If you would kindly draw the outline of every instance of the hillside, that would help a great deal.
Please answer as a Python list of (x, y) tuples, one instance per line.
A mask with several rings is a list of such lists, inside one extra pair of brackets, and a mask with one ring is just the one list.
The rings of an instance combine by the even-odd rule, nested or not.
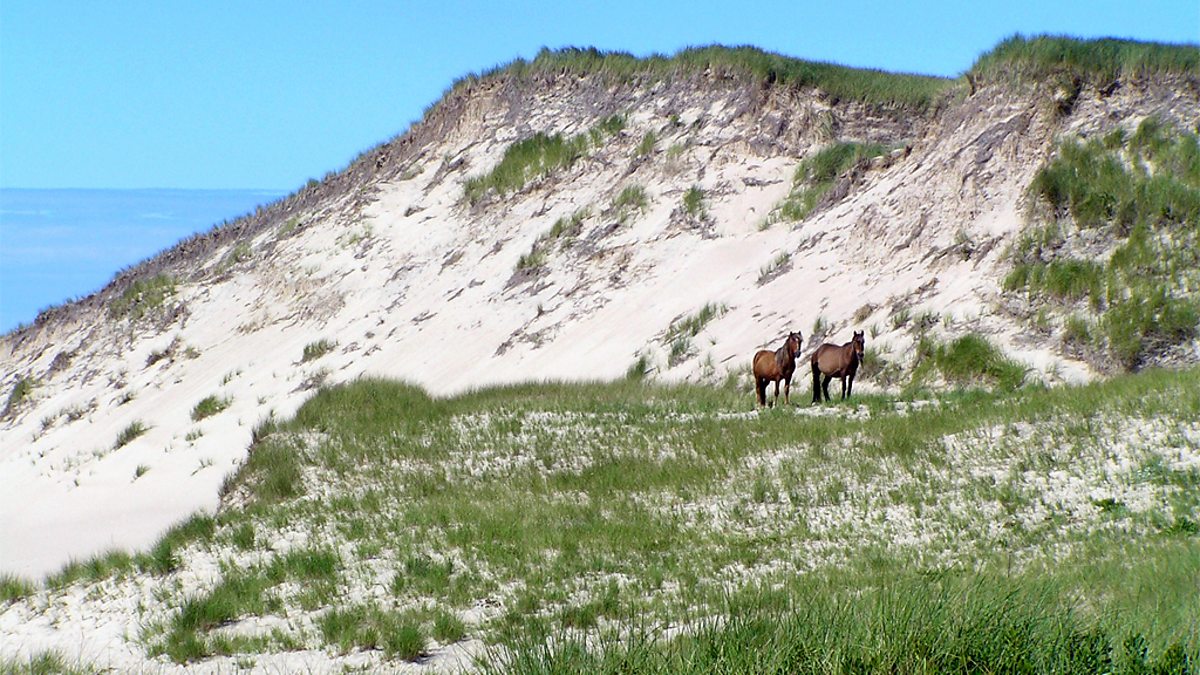
[[(553, 52), (457, 82), (409, 131), (275, 205), (191, 239), (123, 273), (99, 294), (56, 308), (0, 340), (0, 391), (11, 392), (0, 423), (0, 571), (36, 578), (112, 548), (162, 551), (164, 531), (200, 510), (224, 515), (182, 528), (192, 565), (166, 543), (167, 564), (118, 563), (118, 577), (138, 566), (136, 589), (111, 579), (99, 582), (126, 603), (138, 603), (142, 587), (160, 589), (148, 644), (126, 637), (119, 664), (146, 647), (162, 659), (244, 651), (170, 621), (169, 608), (220, 577), (228, 563), (210, 546), (252, 528), (235, 565), (262, 570), (273, 584), (325, 583), (327, 572), (287, 569), (288, 550), (317, 552), (316, 567), (341, 569), (331, 587), (369, 599), (399, 566), (418, 577), (437, 576), (447, 557), (426, 558), (429, 540), (381, 556), (377, 539), (339, 548), (337, 538), (376, 521), (320, 525), (310, 508), (381, 493), (333, 455), (359, 447), (434, 448), (433, 457), (364, 453), (360, 460), (433, 485), (395, 485), (427, 496), (463, 482), (443, 461), (455, 452), (428, 421), (448, 414), (465, 460), (504, 470), (531, 460), (571, 475), (597, 461), (591, 439), (615, 454), (682, 429), (689, 442), (662, 450), (683, 458), (712, 443), (692, 434), (753, 434), (749, 357), (799, 329), (805, 349), (867, 331), (868, 360), (855, 392), (878, 395), (868, 411), (837, 406), (834, 416), (899, 419), (891, 403), (961, 386), (1027, 391), (1121, 372), (1198, 363), (1196, 233), (1200, 228), (1199, 49), (1130, 43), (1019, 39), (1003, 43), (957, 81), (798, 62), (750, 49), (705, 48), (648, 60), (584, 50)], [(767, 448), (728, 447), (719, 471), (695, 477), (695, 495), (672, 492), (693, 536), (704, 536), (695, 509), (728, 509), (713, 487), (726, 479), (774, 494), (783, 489), (779, 459), (813, 444), (794, 440), (794, 417), (770, 416)], [(1181, 444), (1134, 443), (1128, 463), (1164, 467), (1166, 484), (1186, 483), (1195, 471), (1194, 380), (1175, 376), (1176, 404), (1137, 389), (1098, 422), (1124, 433), (1162, 435), (1149, 414), (1126, 414), (1139, 400), (1180, 426)], [(627, 379), (705, 385), (717, 402), (690, 388), (656, 389), (644, 410), (625, 392), (597, 403), (535, 406), (502, 400), (490, 414), (463, 410), (507, 391), (477, 389), (523, 382)], [(366, 377), (401, 379), (445, 400), (368, 393), (346, 412), (375, 409), (395, 430), (339, 442), (341, 421), (303, 416), (316, 390)], [(464, 583), (456, 617), (487, 643), (531, 581), (512, 569), (455, 558), (479, 576)], [(1153, 497), (1097, 496), (1137, 511), (1136, 533), (1195, 523), (1195, 503), (1177, 502), (1173, 488)], [(783, 548), (752, 562), (727, 559), (746, 542), (716, 542), (702, 557), (738, 586), (796, 555)], [(305, 461), (266, 499), (247, 448), (268, 438)], [(904, 452), (936, 446), (966, 458), (981, 450), (954, 437), (999, 433), (987, 421), (954, 430), (940, 422)], [(319, 618), (306, 605), (297, 625), (261, 620), (269, 651), (305, 648)], [(1055, 546), (1075, 546), (1010, 513), (1032, 533), (1013, 556), (1036, 567)], [(971, 539), (938, 518), (896, 537), (964, 537), (983, 550), (999, 539)], [(620, 418), (622, 407), (638, 413), (630, 438), (576, 420)], [(904, 482), (957, 492), (980, 476), (955, 474), (924, 484), (916, 467)], [(785, 569), (822, 569), (847, 553), (818, 536), (816, 561)], [(661, 612), (716, 601), (700, 594), (663, 593)], [(21, 601), (0, 615), (4, 632), (39, 614)], [(536, 599), (549, 616), (569, 615), (572, 603), (554, 594)], [(730, 457), (761, 462), (765, 474), (725, 473)], [(1000, 474), (1015, 470), (1009, 448), (981, 459)], [(839, 427), (806, 433), (844, 439), (886, 431)], [(524, 436), (511, 408), (549, 422)], [(1094, 523), (1089, 497), (1055, 495)], [(911, 555), (959, 565), (964, 560), (941, 548)], [(792, 402), (808, 403), (810, 385), (801, 366)], [(622, 585), (609, 568), (563, 568)], [(1042, 412), (1026, 411), (994, 423), (1040, 424)], [(1040, 502), (994, 496), (981, 511)], [(1079, 403), (1052, 403), (1056, 421), (1085, 410)], [(1084, 438), (1081, 452), (1103, 463), (1105, 449)], [(1084, 471), (1083, 494), (1110, 479)], [(25, 643), (55, 646), (55, 638), (22, 633)], [(634, 453), (641, 469), (666, 460)], [(378, 663), (362, 653), (336, 663)], [(347, 583), (355, 565), (375, 570)], [(800, 496), (758, 503), (809, 503)], [(567, 386), (564, 400), (587, 396)]]

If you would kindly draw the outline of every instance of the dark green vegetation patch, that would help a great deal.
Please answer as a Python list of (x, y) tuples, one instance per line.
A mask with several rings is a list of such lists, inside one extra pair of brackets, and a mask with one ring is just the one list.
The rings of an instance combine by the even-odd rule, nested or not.
[(1200, 49), (1194, 45), (1175, 45), (1108, 38), (1088, 40), (1048, 35), (1028, 37), (1016, 35), (1003, 41), (995, 48), (979, 58), (970, 71), (974, 75), (1003, 80), (1019, 77), (1034, 80), (1067, 73), (1103, 86), (1110, 84), (1119, 78), (1140, 77), (1158, 74), (1181, 74), (1194, 76), (1200, 72)]
[(177, 291), (178, 282), (173, 276), (166, 274), (159, 274), (148, 278), (140, 278), (132, 282), (121, 295), (112, 302), (109, 310), (111, 315), (118, 318), (127, 317), (136, 320), (140, 319), (161, 308), (169, 297)]
[(499, 164), (486, 174), (468, 179), (464, 189), (464, 197), (470, 204), (475, 204), (490, 194), (503, 195), (520, 190), (528, 181), (571, 166), (624, 127), (624, 118), (620, 116), (611, 116), (601, 121), (589, 132), (566, 137), (560, 133), (548, 134), (539, 132), (528, 138), (514, 143), (507, 148)]
[(821, 203), (840, 180), (848, 180), (846, 173), (885, 153), (889, 149), (882, 145), (872, 143), (838, 142), (826, 147), (802, 161), (795, 171), (792, 190), (772, 215), (779, 220), (793, 222), (803, 220)]
[[(1148, 360), (1196, 337), (1200, 318), (1196, 289), (1200, 287), (1200, 146), (1196, 134), (1175, 129), (1154, 118), (1146, 118), (1131, 135), (1119, 129), (1100, 139), (1064, 141), (1051, 161), (1039, 171), (1029, 189), (1037, 207), (1036, 222), (1021, 235), (1012, 251), (1014, 265), (1003, 285), (1007, 291), (1025, 290), (1036, 302), (1061, 318), (1066, 347), (1092, 353), (1094, 361), (1107, 357), (1118, 369), (1136, 370)], [(1074, 251), (1079, 241), (1108, 241), (1110, 252), (1106, 260)]]

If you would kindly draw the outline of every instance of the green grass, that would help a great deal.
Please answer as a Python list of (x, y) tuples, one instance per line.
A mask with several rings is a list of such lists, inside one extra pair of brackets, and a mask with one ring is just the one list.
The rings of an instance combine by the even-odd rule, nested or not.
[(92, 665), (81, 663), (70, 664), (60, 653), (52, 651), (44, 651), (25, 659), (18, 659), (0, 658), (0, 672), (12, 675), (87, 675), (99, 672), (103, 670)]
[(5, 407), (0, 414), (0, 419), (7, 417), (14, 413), (29, 397), (36, 385), (36, 380), (29, 377), (22, 377), (17, 380), (6, 401)]
[(116, 318), (128, 318), (138, 320), (159, 309), (166, 303), (167, 299), (176, 293), (179, 282), (172, 276), (164, 273), (147, 278), (136, 279), (125, 289), (121, 295), (113, 300), (109, 307), (109, 314)]
[(857, 101), (878, 105), (900, 106), (915, 111), (925, 111), (954, 81), (944, 78), (892, 73), (797, 59), (751, 47), (704, 46), (684, 49), (671, 56), (655, 55), (645, 58), (637, 58), (627, 53), (584, 48), (544, 49), (531, 61), (520, 59), (479, 76), (469, 76), (456, 83), (455, 87), (483, 78), (501, 78), (527, 79), (552, 74), (596, 75), (611, 82), (658, 81), (689, 77), (698, 73), (718, 73), (764, 85), (797, 89), (814, 88), (822, 90), (833, 98)]
[(32, 583), (23, 578), (7, 573), (0, 573), (0, 604), (4, 604), (16, 600), (30, 596), (36, 591), (36, 586)]
[(81, 581), (93, 582), (114, 577), (121, 577), (137, 571), (153, 574), (165, 574), (176, 570), (181, 565), (177, 550), (185, 543), (211, 542), (216, 525), (215, 520), (210, 516), (198, 514), (173, 527), (147, 552), (135, 554), (122, 550), (113, 550), (82, 560), (72, 560), (56, 573), (48, 576), (45, 583), (48, 588), (59, 589)]
[(85, 560), (72, 560), (61, 568), (58, 572), (47, 577), (45, 581), (47, 588), (60, 589), (80, 581), (94, 581), (127, 574), (135, 569), (135, 558), (126, 551), (118, 550), (113, 550), (92, 557)]
[(399, 658), (412, 662), (424, 653), (427, 640), (420, 624), (404, 614), (385, 610), (372, 606), (355, 606), (344, 609), (334, 609), (325, 614), (319, 622), (320, 629), (325, 642), (345, 652), (355, 648), (380, 649), (387, 658)]
[[(253, 251), (247, 242), (238, 242), (233, 246), (228, 254), (222, 259), (217, 268), (220, 273), (226, 271), (240, 263), (250, 259), (253, 255)], [(288, 231), (294, 228), (294, 224)]]
[(1097, 303), (1103, 294), (1104, 269), (1103, 265), (1091, 260), (1066, 259), (1047, 262), (1018, 263), (1006, 277), (1003, 284), (1004, 290), (1026, 290), (1043, 293), (1053, 299), (1070, 303), (1081, 300), (1091, 300)]
[(139, 420), (135, 420), (119, 433), (113, 447), (114, 450), (123, 447), (145, 433), (149, 428), (144, 423)]
[(780, 253), (767, 265), (761, 268), (759, 276), (757, 280), (757, 285), (763, 285), (776, 277), (783, 272), (790, 268), (791, 262), (791, 254), (785, 251)]
[(633, 214), (643, 212), (649, 207), (649, 198), (644, 187), (637, 185), (629, 185), (624, 188), (613, 201), (612, 210), (616, 212), (618, 221), (625, 223)]
[(1010, 391), (1019, 388), (1025, 381), (1026, 367), (1004, 356), (1003, 352), (983, 337), (975, 334), (966, 334), (943, 345), (927, 338), (922, 340), (917, 347), (917, 366), (913, 376), (914, 383), (920, 383), (923, 372), (931, 365), (950, 383), (961, 386), (993, 386)]
[(656, 134), (652, 131), (645, 134), (635, 150), (634, 157), (642, 157), (650, 155), (653, 151), (658, 139)]
[(685, 191), (682, 202), (685, 214), (693, 218), (703, 217), (706, 211), (704, 204), (705, 194), (704, 190), (698, 185), (692, 185), (689, 189)]
[(215, 654), (226, 653), (230, 646), (222, 642), (221, 636), (210, 636), (212, 630), (242, 617), (277, 612), (284, 606), (277, 589), (284, 581), (301, 584), (312, 606), (326, 605), (335, 599), (335, 585), (339, 577), (340, 560), (329, 550), (296, 549), (282, 556), (273, 557), (266, 565), (227, 571), (219, 582), (206, 592), (188, 597), (171, 620), (165, 635), (151, 645), (151, 655), (164, 654), (178, 663), (186, 663)]
[(550, 229), (539, 237), (531, 247), (530, 251), (519, 258), (516, 267), (517, 271), (540, 268), (546, 265), (554, 245), (567, 246), (577, 237), (582, 230), (582, 224), (591, 214), (590, 209), (585, 207), (576, 211), (570, 216), (557, 219)]
[[(1034, 222), (1019, 236), (1011, 251), (1013, 267), (1004, 281), (1006, 291), (1025, 291), (1034, 302), (1060, 315), (1077, 316), (1072, 323), (1063, 318), (1064, 341), (1103, 356), (1118, 369), (1134, 370), (1157, 354), (1194, 338), (1200, 321), (1200, 303), (1193, 292), (1200, 282), (1200, 229), (1200, 141), (1194, 133), (1172, 128), (1153, 117), (1144, 119), (1132, 135), (1118, 131), (1084, 142), (1069, 139), (1061, 144), (1054, 158), (1038, 171), (1029, 189), (1037, 208)], [(1087, 230), (1097, 231), (1111, 252), (1107, 260), (1080, 258), (1067, 247), (1069, 239)], [(1088, 325), (1086, 345), (1081, 327)]]
[(336, 347), (337, 343), (324, 338), (306, 344), (303, 350), (301, 362), (308, 362), (319, 358), (325, 355), (331, 351)]
[(708, 323), (724, 314), (728, 310), (724, 304), (712, 303), (707, 303), (694, 313), (677, 318), (669, 326), (663, 339), (664, 344), (669, 345), (670, 352), (669, 359), (669, 365), (674, 366), (694, 354), (692, 340), (706, 327)]
[[(1200, 412), (1196, 373), (1153, 370), (1080, 387), (956, 390), (927, 401), (868, 394), (820, 416), (789, 408), (754, 414), (751, 390), (646, 382), (512, 384), (439, 399), (406, 384), (370, 378), (321, 390), (288, 419), (271, 419), (256, 428), (249, 458), (226, 488), (236, 493), (218, 515), (180, 526), (152, 557), (186, 571), (191, 559), (220, 559), (219, 578), (186, 594), (166, 576), (154, 585), (160, 604), (177, 609), (144, 617), (146, 645), (178, 662), (324, 643), (339, 651), (373, 649), (392, 659), (419, 658), (431, 638), (442, 644), (469, 637), (512, 650), (493, 654), (495, 668), (602, 671), (625, 664), (631, 671), (810, 670), (951, 670), (972, 657), (980, 670), (1068, 670), (1091, 661), (1048, 661), (1063, 652), (1163, 664), (1200, 646), (1191, 618), (1200, 612), (1200, 598), (1186, 590), (1200, 571), (1200, 473), (1178, 460), (1196, 455), (1191, 433)], [(216, 627), (254, 616), (284, 617), (312, 628), (242, 639)], [(948, 370), (991, 357), (986, 344), (967, 339), (932, 351)], [(681, 335), (698, 335), (720, 310), (712, 304), (673, 323)], [(271, 548), (282, 537), (300, 537), (305, 546), (283, 554)], [(464, 619), (480, 602), (496, 608), (475, 624)], [(149, 564), (137, 556), (115, 573), (118, 579)], [(1080, 485), (1077, 496), (1054, 486)], [(346, 600), (366, 588), (370, 599)]]
[(211, 416), (219, 413), (228, 408), (232, 401), (226, 397), (220, 397), (216, 395), (210, 395), (198, 402), (191, 411), (191, 417), (193, 421), (199, 421)]
[(885, 153), (888, 148), (878, 144), (864, 144), (852, 142), (836, 142), (805, 158), (798, 166), (793, 177), (793, 187), (789, 194), (772, 212), (769, 221), (798, 222), (810, 215), (844, 174), (857, 165)]
[(188, 518), (168, 530), (147, 553), (137, 555), (136, 562), (141, 570), (153, 574), (167, 574), (179, 568), (181, 561), (179, 552), (185, 543), (207, 543), (212, 541), (216, 528), (216, 522), (214, 518), (206, 514), (201, 513)]
[(536, 242), (529, 252), (519, 257), (516, 266), (516, 271), (537, 269), (545, 266), (548, 260), (548, 257), (545, 250), (537, 247)]
[(953, 571), (920, 576), (906, 576), (860, 592), (824, 575), (800, 581), (786, 593), (758, 588), (727, 600), (724, 621), (707, 622), (676, 637), (664, 637), (661, 631), (633, 621), (630, 634), (587, 642), (565, 635), (549, 646), (537, 635), (514, 638), (483, 672), (562, 673), (748, 673), (1040, 672), (1117, 673), (1188, 672), (1196, 661), (1180, 641), (1151, 653), (1142, 634), (1125, 634), (1085, 619), (1073, 608), (1078, 601), (1065, 583), (1037, 578), (969, 574)]
[(487, 173), (468, 179), (464, 187), (464, 198), (473, 205), (493, 194), (502, 196), (519, 190), (532, 180), (569, 167), (605, 142), (608, 137), (617, 134), (624, 126), (624, 118), (614, 115), (602, 120), (588, 132), (566, 137), (559, 133), (549, 134), (539, 132), (528, 138), (514, 143), (507, 148), (500, 162)]
[(1014, 35), (977, 59), (969, 72), (977, 77), (1006, 81), (1017, 79), (1035, 81), (1066, 73), (1104, 86), (1118, 79), (1160, 74), (1194, 74), (1200, 71), (1200, 49), (1193, 45), (1176, 45), (1107, 38), (1087, 40), (1058, 36), (1043, 35), (1030, 37)]

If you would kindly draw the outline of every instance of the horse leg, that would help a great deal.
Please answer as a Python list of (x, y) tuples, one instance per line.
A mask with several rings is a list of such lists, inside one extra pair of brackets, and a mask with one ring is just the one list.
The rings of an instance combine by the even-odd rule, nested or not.
[(755, 381), (756, 393), (757, 401), (759, 406), (766, 406), (766, 387), (768, 381), (764, 378), (756, 376)]
[(847, 379), (846, 392), (846, 397), (849, 398), (852, 392), (852, 388), (854, 376), (850, 375)]
[(784, 380), (784, 388), (785, 404), (790, 405), (790, 377), (786, 377)]
[(824, 396), (824, 400), (827, 402), (831, 401), (832, 399), (829, 392), (829, 384), (832, 378), (832, 375), (825, 375), (822, 382), (822, 389)]
[(814, 361), (812, 365), (813, 389), (813, 398), (812, 403), (816, 404), (821, 402), (820, 393), (820, 372), (819, 367)]
[(774, 384), (774, 398), (772, 406), (777, 404), (779, 395), (780, 381), (775, 379)]
[(842, 391), (841, 400), (845, 400), (847, 398), (848, 394), (847, 382), (847, 378), (843, 376), (840, 380), (841, 384)]

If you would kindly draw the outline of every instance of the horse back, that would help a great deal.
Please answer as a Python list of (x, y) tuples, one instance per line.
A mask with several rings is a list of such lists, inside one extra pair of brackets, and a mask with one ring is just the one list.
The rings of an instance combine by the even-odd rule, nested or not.
[(845, 377), (848, 364), (854, 360), (846, 356), (846, 349), (836, 345), (825, 343), (816, 349), (811, 358), (811, 363), (815, 369), (819, 369), (822, 373), (835, 377)]
[(773, 351), (765, 350), (760, 350), (755, 355), (753, 361), (753, 372), (756, 377), (763, 377), (772, 378), (777, 376), (775, 365), (775, 355)]

